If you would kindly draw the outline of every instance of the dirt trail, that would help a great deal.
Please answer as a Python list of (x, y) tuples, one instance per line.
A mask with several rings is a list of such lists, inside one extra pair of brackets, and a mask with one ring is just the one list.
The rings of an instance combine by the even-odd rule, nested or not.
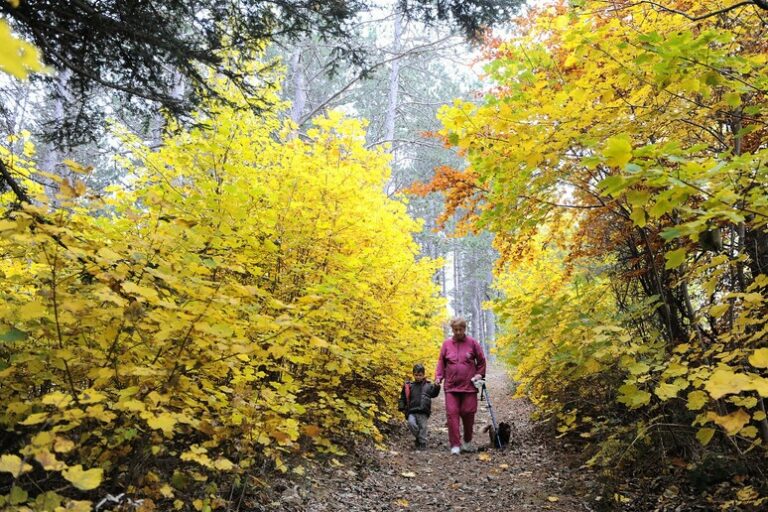
[[(356, 467), (343, 466), (325, 468), (311, 476), (306, 488), (295, 488), (287, 493), (294, 500), (292, 504), (282, 501), (282, 508), (312, 512), (341, 511), (399, 511), (442, 512), (451, 511), (506, 512), (552, 510), (567, 512), (592, 510), (596, 503), (579, 471), (568, 469), (557, 454), (551, 452), (533, 432), (530, 416), (533, 408), (524, 400), (512, 400), (510, 383), (500, 368), (492, 368), (488, 375), (487, 383), (497, 420), (513, 423), (513, 444), (507, 451), (487, 450), (458, 456), (449, 454), (443, 395), (433, 401), (433, 413), (430, 419), (430, 436), (428, 450), (412, 451), (413, 438), (404, 427), (394, 435), (388, 450), (371, 452), (370, 457)], [(480, 402), (475, 425), (475, 445), (486, 449), (489, 444), (488, 436), (480, 430), (491, 421), (485, 402)]]

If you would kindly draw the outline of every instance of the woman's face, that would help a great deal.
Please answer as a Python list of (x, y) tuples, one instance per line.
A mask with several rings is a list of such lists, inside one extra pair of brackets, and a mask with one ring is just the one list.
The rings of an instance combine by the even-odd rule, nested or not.
[(464, 340), (466, 336), (466, 325), (457, 324), (459, 325), (452, 325), (451, 327), (453, 334), (453, 339), (460, 342)]

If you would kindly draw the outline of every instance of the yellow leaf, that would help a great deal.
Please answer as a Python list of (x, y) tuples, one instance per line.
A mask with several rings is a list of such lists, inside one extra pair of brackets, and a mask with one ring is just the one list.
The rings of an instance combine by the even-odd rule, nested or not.
[(606, 157), (606, 163), (610, 166), (622, 168), (632, 159), (632, 147), (629, 137), (625, 135), (620, 135), (609, 138), (602, 154)]
[(555, 496), (550, 496), (546, 499), (551, 502), (555, 502), (559, 501), (559, 498)]
[(729, 304), (716, 304), (718, 305), (710, 306), (709, 311), (710, 315), (714, 318), (719, 318), (729, 310), (730, 306)]
[(91, 388), (89, 388), (80, 393), (79, 398), (80, 403), (85, 404), (97, 403), (102, 401), (106, 399), (106, 396), (99, 392)]
[(121, 286), (126, 293), (132, 294), (139, 295), (143, 297), (151, 302), (155, 302), (159, 300), (158, 292), (155, 289), (143, 286), (138, 285), (132, 282), (123, 282)]
[(73, 396), (57, 391), (46, 394), (46, 395), (42, 397), (41, 402), (46, 405), (51, 405), (55, 406), (60, 409), (64, 409), (70, 404)]
[(30, 415), (23, 421), (19, 422), (19, 424), (24, 425), (35, 425), (44, 422), (48, 417), (48, 413), (35, 413)]
[(638, 408), (650, 402), (651, 394), (641, 390), (635, 384), (625, 384), (618, 389), (620, 394), (617, 401), (626, 405), (631, 409)]
[(35, 456), (35, 460), (40, 463), (44, 470), (49, 471), (60, 471), (67, 468), (67, 465), (61, 461), (57, 460), (55, 455), (46, 449), (36, 451)]
[(628, 503), (632, 501), (629, 497), (622, 495), (618, 493), (614, 493), (614, 500), (619, 503)]
[(751, 378), (750, 389), (754, 390), (762, 397), (768, 397), (768, 378), (757, 376)]
[(684, 375), (688, 372), (687, 366), (681, 364), (676, 362), (671, 362), (667, 368), (664, 371), (662, 375), (666, 378), (671, 377), (678, 377)]
[(147, 419), (147, 423), (149, 427), (158, 430), (162, 430), (164, 433), (169, 435), (173, 433), (173, 429), (176, 423), (176, 419), (169, 413), (165, 412), (157, 416), (152, 416)]
[(98, 256), (110, 263), (115, 262), (123, 258), (118, 254), (109, 248), (105, 247), (98, 250)]
[(45, 316), (46, 311), (46, 307), (42, 304), (38, 302), (30, 302), (19, 308), (18, 312), (18, 316), (21, 321), (27, 321), (39, 318)]
[(44, 431), (36, 434), (32, 437), (31, 442), (33, 446), (38, 447), (48, 447), (52, 444), (54, 440), (54, 435), (50, 432)]
[(748, 409), (752, 409), (757, 405), (758, 399), (753, 396), (740, 396), (736, 395), (728, 398), (727, 400), (735, 405)]
[(699, 390), (688, 393), (687, 400), (687, 408), (690, 410), (699, 410), (709, 401), (709, 397), (706, 392)]
[(651, 366), (643, 362), (639, 362), (635, 361), (627, 366), (627, 370), (633, 375), (639, 375), (647, 373)]
[(213, 464), (214, 468), (223, 471), (231, 471), (235, 467), (233, 463), (229, 460), (225, 458), (220, 458), (215, 460)]
[(714, 399), (718, 399), (725, 395), (740, 392), (751, 389), (751, 381), (750, 377), (744, 374), (738, 374), (734, 372), (729, 368), (718, 368), (713, 373), (705, 384), (705, 388)]
[(403, 472), (402, 471), (401, 476), (408, 478), (413, 478), (417, 475), (413, 472)]
[(486, 453), (480, 453), (477, 458), (481, 461), (486, 462), (491, 460), (491, 458), (490, 454)]
[(113, 408), (118, 410), (138, 412), (142, 412), (146, 410), (146, 405), (142, 402), (138, 400), (127, 398), (122, 398), (115, 404), (114, 404)]
[(169, 499), (174, 497), (174, 493), (173, 488), (169, 485), (168, 484), (164, 484), (164, 485), (160, 487), (159, 491), (162, 496)]
[(753, 354), (749, 356), (749, 361), (752, 366), (759, 368), (768, 368), (768, 348), (761, 348), (756, 350), (755, 350)]
[(93, 169), (92, 165), (86, 167), (70, 159), (65, 159), (61, 162), (64, 164), (73, 172), (80, 174), (89, 174)]
[(720, 416), (713, 412), (707, 413), (707, 418), (723, 428), (728, 435), (734, 435), (740, 431), (750, 420), (750, 415), (742, 409), (740, 409), (732, 413), (724, 416)]
[(85, 491), (96, 489), (101, 484), (103, 476), (103, 468), (95, 468), (88, 470), (83, 470), (82, 465), (77, 465), (69, 468), (61, 472), (62, 476), (78, 489)]
[(111, 411), (105, 410), (104, 405), (98, 404), (87, 407), (86, 412), (87, 416), (96, 419), (105, 423), (110, 423), (116, 419), (117, 415)]
[(10, 454), (5, 454), (0, 457), (0, 472), (10, 473), (15, 479), (21, 474), (29, 472), (33, 469), (31, 465), (24, 463), (20, 457)]
[(93, 505), (91, 501), (81, 500), (67, 500), (65, 507), (57, 507), (54, 512), (93, 512)]
[(747, 438), (752, 439), (756, 438), (758, 433), (758, 429), (754, 426), (750, 425), (745, 427), (740, 430), (739, 435)]
[(67, 453), (71, 451), (75, 446), (74, 442), (68, 439), (58, 436), (55, 439), (53, 449), (54, 447), (54, 451), (61, 453)]
[(409, 502), (408, 500), (404, 498), (401, 498), (395, 501), (395, 503), (399, 506), (403, 508), (405, 508), (409, 507)]
[(683, 379), (677, 379), (672, 383), (662, 382), (655, 388), (654, 392), (657, 396), (663, 400), (667, 400), (676, 397), (678, 392), (687, 387), (688, 383)]
[[(34, 46), (13, 36), (9, 26), (4, 20), (0, 19), (0, 71), (8, 73), (20, 79), (25, 79), (30, 73), (44, 71), (44, 67), (41, 62), (38, 49)], [(18, 4), (18, 0), (12, 0), (12, 3)]]

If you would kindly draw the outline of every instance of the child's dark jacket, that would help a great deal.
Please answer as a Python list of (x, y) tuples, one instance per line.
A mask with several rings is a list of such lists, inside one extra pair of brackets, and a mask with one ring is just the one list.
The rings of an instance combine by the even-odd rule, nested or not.
[[(406, 417), (410, 414), (423, 414), (427, 416), (431, 415), (431, 399), (437, 397), (440, 391), (440, 386), (432, 383), (426, 380), (419, 382), (406, 382), (401, 390), (400, 398), (398, 402), (398, 410), (404, 413)], [(406, 386), (410, 386), (410, 392), (406, 394)]]

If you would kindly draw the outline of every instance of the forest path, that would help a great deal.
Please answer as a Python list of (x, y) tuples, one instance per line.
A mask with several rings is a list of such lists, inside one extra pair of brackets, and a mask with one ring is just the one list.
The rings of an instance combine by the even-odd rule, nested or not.
[(457, 456), (449, 454), (443, 395), (434, 400), (430, 426), (429, 448), (424, 451), (412, 451), (413, 438), (404, 426), (393, 433), (386, 451), (374, 451), (354, 469), (347, 466), (328, 467), (310, 476), (309, 487), (294, 495), (301, 502), (294, 510), (304, 510), (310, 512), (345, 511), (349, 512), (382, 511), (456, 512), (461, 511), (485, 512), (554, 510), (563, 512), (590, 511), (597, 503), (583, 472), (567, 468), (564, 458), (552, 452), (534, 432), (530, 417), (533, 407), (524, 399), (512, 399), (512, 386), (501, 367), (492, 367), (487, 376), (487, 385), (497, 420), (513, 423), (512, 446), (504, 451), (488, 450), (489, 438), (481, 429), (491, 422), (485, 402), (481, 402), (476, 418), (474, 443), (482, 451)]

